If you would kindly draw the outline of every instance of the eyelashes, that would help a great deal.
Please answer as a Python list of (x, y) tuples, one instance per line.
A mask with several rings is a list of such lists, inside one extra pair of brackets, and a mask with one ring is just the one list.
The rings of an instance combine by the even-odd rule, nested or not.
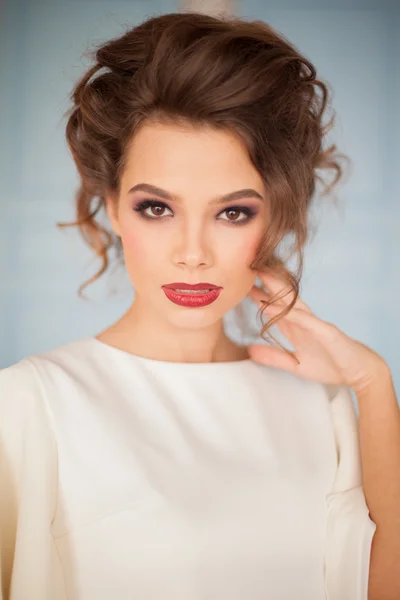
[[(164, 202), (157, 200), (146, 200), (141, 201), (135, 206), (133, 210), (138, 213), (144, 218), (150, 220), (160, 220), (167, 215), (161, 213), (160, 216), (155, 215), (151, 216), (144, 212), (149, 208), (157, 208), (171, 210)], [(246, 218), (241, 218), (240, 220), (227, 218), (222, 220), (235, 225), (240, 225), (248, 223), (258, 212), (247, 206), (235, 206), (237, 205), (226, 208), (218, 214), (228, 213), (232, 211), (245, 214)]]

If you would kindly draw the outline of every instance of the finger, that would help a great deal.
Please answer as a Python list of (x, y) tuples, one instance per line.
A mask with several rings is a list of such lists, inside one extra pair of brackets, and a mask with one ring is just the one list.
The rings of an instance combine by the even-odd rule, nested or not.
[[(281, 296), (278, 302), (282, 302), (286, 306), (292, 302), (294, 294), (287, 282), (281, 277), (270, 271), (259, 271), (258, 274), (266, 289), (273, 295)], [(301, 308), (312, 313), (311, 309), (299, 296), (294, 305), (295, 308)]]
[(279, 301), (275, 301), (271, 304), (268, 303), (271, 301), (271, 296), (265, 293), (265, 291), (258, 287), (254, 285), (251, 289), (248, 295), (255, 304), (259, 306), (260, 309), (264, 309), (264, 312), (270, 317), (271, 317), (280, 313), (286, 308), (286, 304)]
[(298, 336), (299, 332), (298, 327), (296, 332), (296, 324), (294, 324), (284, 318), (280, 319), (275, 325), (278, 329), (284, 336), (292, 345), (295, 348), (298, 341)]
[[(310, 331), (323, 333), (330, 325), (320, 319), (311, 311), (300, 308), (293, 308), (277, 322), (277, 326), (282, 328), (283, 322), (292, 323), (303, 328)], [(265, 292), (256, 286), (253, 286), (248, 295), (260, 308), (264, 308), (264, 313), (270, 318), (281, 313), (286, 306), (279, 301), (273, 304), (266, 306), (264, 303), (268, 301), (269, 297)], [(287, 334), (282, 330), (285, 336)]]
[[(265, 309), (268, 314), (277, 314), (283, 311), (288, 305), (287, 301), (281, 300), (275, 300), (270, 304), (273, 295), (266, 293), (267, 292), (254, 284), (248, 294), (251, 299), (262, 308), (267, 304)], [(290, 310), (294, 310), (294, 306), (293, 308)]]

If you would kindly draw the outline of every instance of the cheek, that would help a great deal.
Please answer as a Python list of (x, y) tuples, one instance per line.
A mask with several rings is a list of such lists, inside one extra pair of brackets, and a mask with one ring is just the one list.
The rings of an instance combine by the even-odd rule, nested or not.
[(125, 263), (127, 267), (132, 273), (144, 270), (148, 271), (150, 265), (153, 265), (159, 255), (159, 249), (157, 250), (157, 241), (153, 236), (139, 228), (131, 228), (127, 227), (121, 229), (121, 240), (124, 253)]
[(232, 253), (232, 246), (231, 248), (230, 255), (236, 265), (241, 265), (241, 267), (248, 267), (254, 259), (259, 246), (261, 241), (261, 236), (257, 234), (253, 235), (245, 236), (239, 243), (235, 245), (235, 249)]

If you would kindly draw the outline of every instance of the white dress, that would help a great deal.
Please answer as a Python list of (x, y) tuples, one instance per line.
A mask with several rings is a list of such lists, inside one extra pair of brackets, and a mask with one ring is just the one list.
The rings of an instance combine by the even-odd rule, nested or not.
[(366, 600), (371, 546), (376, 526), (370, 518), (362, 487), (358, 421), (349, 390), (307, 381), (286, 372), (248, 360), (222, 363), (173, 363), (134, 356), (90, 337), (66, 344), (48, 352), (32, 355), (0, 372), (0, 529), (2, 600)]

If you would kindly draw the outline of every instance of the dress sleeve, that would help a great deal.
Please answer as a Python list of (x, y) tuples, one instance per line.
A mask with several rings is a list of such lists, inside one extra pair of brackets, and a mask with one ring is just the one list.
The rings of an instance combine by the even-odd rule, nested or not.
[(338, 466), (332, 491), (327, 497), (327, 523), (325, 557), (325, 591), (327, 600), (367, 600), (371, 546), (376, 526), (370, 517), (363, 490), (361, 460), (359, 440), (359, 421), (353, 402), (350, 389), (344, 386), (329, 389), (331, 397), (330, 403), (337, 446), (338, 458)]
[(50, 427), (40, 379), (32, 362), (27, 358), (20, 362), (0, 371), (0, 584), (0, 600), (30, 600), (34, 599), (49, 600), (55, 598), (52, 587), (52, 574), (54, 570), (52, 563), (54, 559), (50, 526), (56, 503), (57, 466), (55, 441)]

